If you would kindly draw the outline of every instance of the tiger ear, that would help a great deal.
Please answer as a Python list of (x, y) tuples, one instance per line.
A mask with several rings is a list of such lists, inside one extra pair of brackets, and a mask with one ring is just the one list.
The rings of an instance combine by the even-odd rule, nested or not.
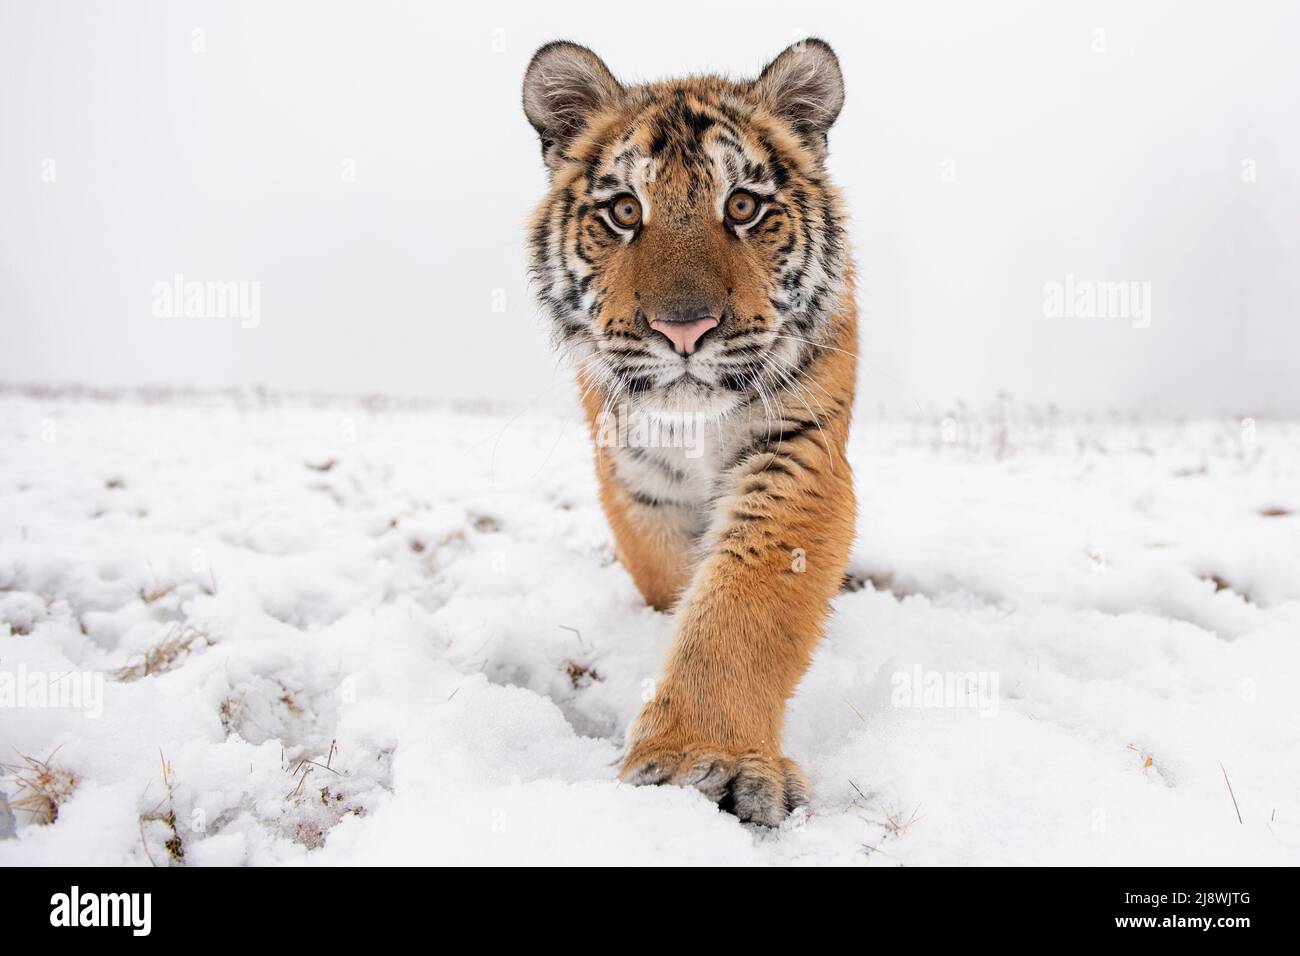
[(543, 155), (549, 166), (553, 165), (557, 156), (584, 128), (596, 110), (621, 98), (623, 88), (598, 56), (586, 47), (566, 41), (557, 41), (541, 46), (534, 55), (526, 71), (523, 84), (523, 102), (525, 114), (541, 138)]
[(809, 38), (791, 45), (767, 65), (751, 88), (769, 111), (786, 120), (805, 142), (819, 149), (824, 148), (827, 132), (839, 114), (844, 101), (843, 77), (836, 55), (830, 46), (820, 39)]

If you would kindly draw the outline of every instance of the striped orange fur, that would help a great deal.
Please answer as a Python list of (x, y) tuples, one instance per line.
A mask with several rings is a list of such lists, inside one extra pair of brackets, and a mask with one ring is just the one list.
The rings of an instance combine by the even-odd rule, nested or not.
[(529, 227), (531, 269), (540, 302), (552, 319), (558, 343), (574, 361), (595, 446), (600, 495), (623, 563), (650, 605), (674, 612), (674, 641), (655, 693), (629, 731), (621, 777), (633, 783), (694, 785), (742, 819), (773, 826), (809, 797), (805, 778), (780, 747), (785, 707), (808, 664), (843, 576), (855, 523), (853, 482), (844, 453), (855, 386), (857, 329), (851, 264), (840, 197), (826, 174), (827, 133), (844, 99), (839, 63), (826, 43), (808, 39), (785, 50), (753, 81), (704, 76), (642, 85), (622, 85), (594, 53), (573, 43), (550, 43), (537, 52), (524, 80), (524, 111), (539, 134), (551, 184)]

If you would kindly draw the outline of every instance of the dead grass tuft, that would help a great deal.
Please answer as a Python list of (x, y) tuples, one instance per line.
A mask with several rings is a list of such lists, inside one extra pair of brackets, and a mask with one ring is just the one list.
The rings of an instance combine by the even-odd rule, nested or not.
[(567, 673), (572, 687), (576, 690), (585, 688), (604, 679), (592, 666), (582, 664), (569, 658), (565, 663)]
[(474, 530), (484, 533), (492, 533), (500, 530), (500, 522), (495, 517), (485, 514), (473, 514), (471, 517), (471, 524)]
[(169, 631), (163, 640), (128, 664), (114, 671), (115, 679), (125, 682), (134, 680), (153, 674), (166, 672), (175, 668), (192, 654), (215, 643), (206, 633), (191, 626), (176, 624)]
[(27, 813), (35, 823), (43, 825), (51, 824), (57, 820), (59, 807), (71, 797), (79, 781), (78, 777), (70, 770), (54, 767), (51, 763), (54, 753), (43, 760), (19, 753), (22, 764), (0, 764), (1, 768), (18, 787), (14, 796), (3, 805), (11, 810)]
[[(337, 741), (332, 741), (324, 762), (303, 759), (290, 769), (285, 769), (297, 782), (285, 796), (291, 814), (288, 831), (292, 839), (312, 850), (324, 846), (329, 830), (347, 815), (362, 816), (366, 813), (362, 805), (353, 803), (344, 791), (351, 789), (347, 774), (333, 767), (332, 763), (338, 754)], [(322, 771), (332, 775), (321, 787), (306, 787), (307, 780), (313, 773)]]
[(176, 588), (176, 584), (158, 586), (151, 588), (141, 587), (138, 592), (141, 601), (146, 604), (152, 604), (175, 592)]
[(151, 864), (158, 865), (150, 852), (148, 839), (145, 833), (146, 824), (159, 823), (165, 828), (164, 833), (168, 834), (162, 843), (171, 862), (183, 864), (185, 859), (184, 843), (178, 826), (175, 812), (174, 797), (176, 786), (171, 765), (160, 750), (159, 754), (161, 766), (164, 796), (150, 812), (142, 815), (139, 820), (139, 825), (143, 849)]

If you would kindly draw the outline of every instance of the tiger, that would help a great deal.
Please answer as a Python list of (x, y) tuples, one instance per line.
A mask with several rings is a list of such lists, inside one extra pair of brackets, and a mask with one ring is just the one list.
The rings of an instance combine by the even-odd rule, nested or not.
[[(845, 572), (857, 518), (853, 479), (845, 453), (856, 380), (857, 313), (843, 199), (827, 176), (828, 132), (844, 104), (844, 82), (838, 59), (829, 44), (813, 37), (787, 47), (751, 81), (704, 75), (635, 85), (621, 83), (590, 48), (562, 40), (538, 48), (523, 76), (523, 111), (539, 137), (549, 185), (527, 228), (529, 274), (542, 314), (573, 367), (593, 442), (599, 497), (621, 563), (650, 607), (671, 612), (672, 641), (661, 673), (626, 733), (618, 778), (631, 784), (692, 786), (743, 822), (775, 828), (811, 799), (806, 775), (781, 747), (786, 704), (809, 665)], [(611, 427), (612, 420), (656, 427)], [(632, 431), (658, 440), (625, 440)]]

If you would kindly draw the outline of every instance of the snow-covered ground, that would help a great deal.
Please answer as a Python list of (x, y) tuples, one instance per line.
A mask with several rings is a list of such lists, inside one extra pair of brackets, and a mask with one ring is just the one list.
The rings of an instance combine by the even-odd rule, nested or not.
[(860, 414), (849, 453), (857, 474), (862, 519), (851, 570), (859, 587), (838, 597), (826, 640), (790, 708), (785, 749), (809, 772), (814, 802), (777, 832), (744, 827), (691, 790), (621, 786), (614, 778), (622, 736), (670, 638), (670, 617), (647, 609), (617, 561), (597, 503), (588, 441), (575, 416), (235, 394), (120, 398), (0, 392), (0, 761), (13, 766), (0, 782), (15, 810), (0, 810), (0, 864), (528, 863), (933, 864), (1300, 863), (1300, 423), (1068, 421), (1022, 411), (908, 421)]

